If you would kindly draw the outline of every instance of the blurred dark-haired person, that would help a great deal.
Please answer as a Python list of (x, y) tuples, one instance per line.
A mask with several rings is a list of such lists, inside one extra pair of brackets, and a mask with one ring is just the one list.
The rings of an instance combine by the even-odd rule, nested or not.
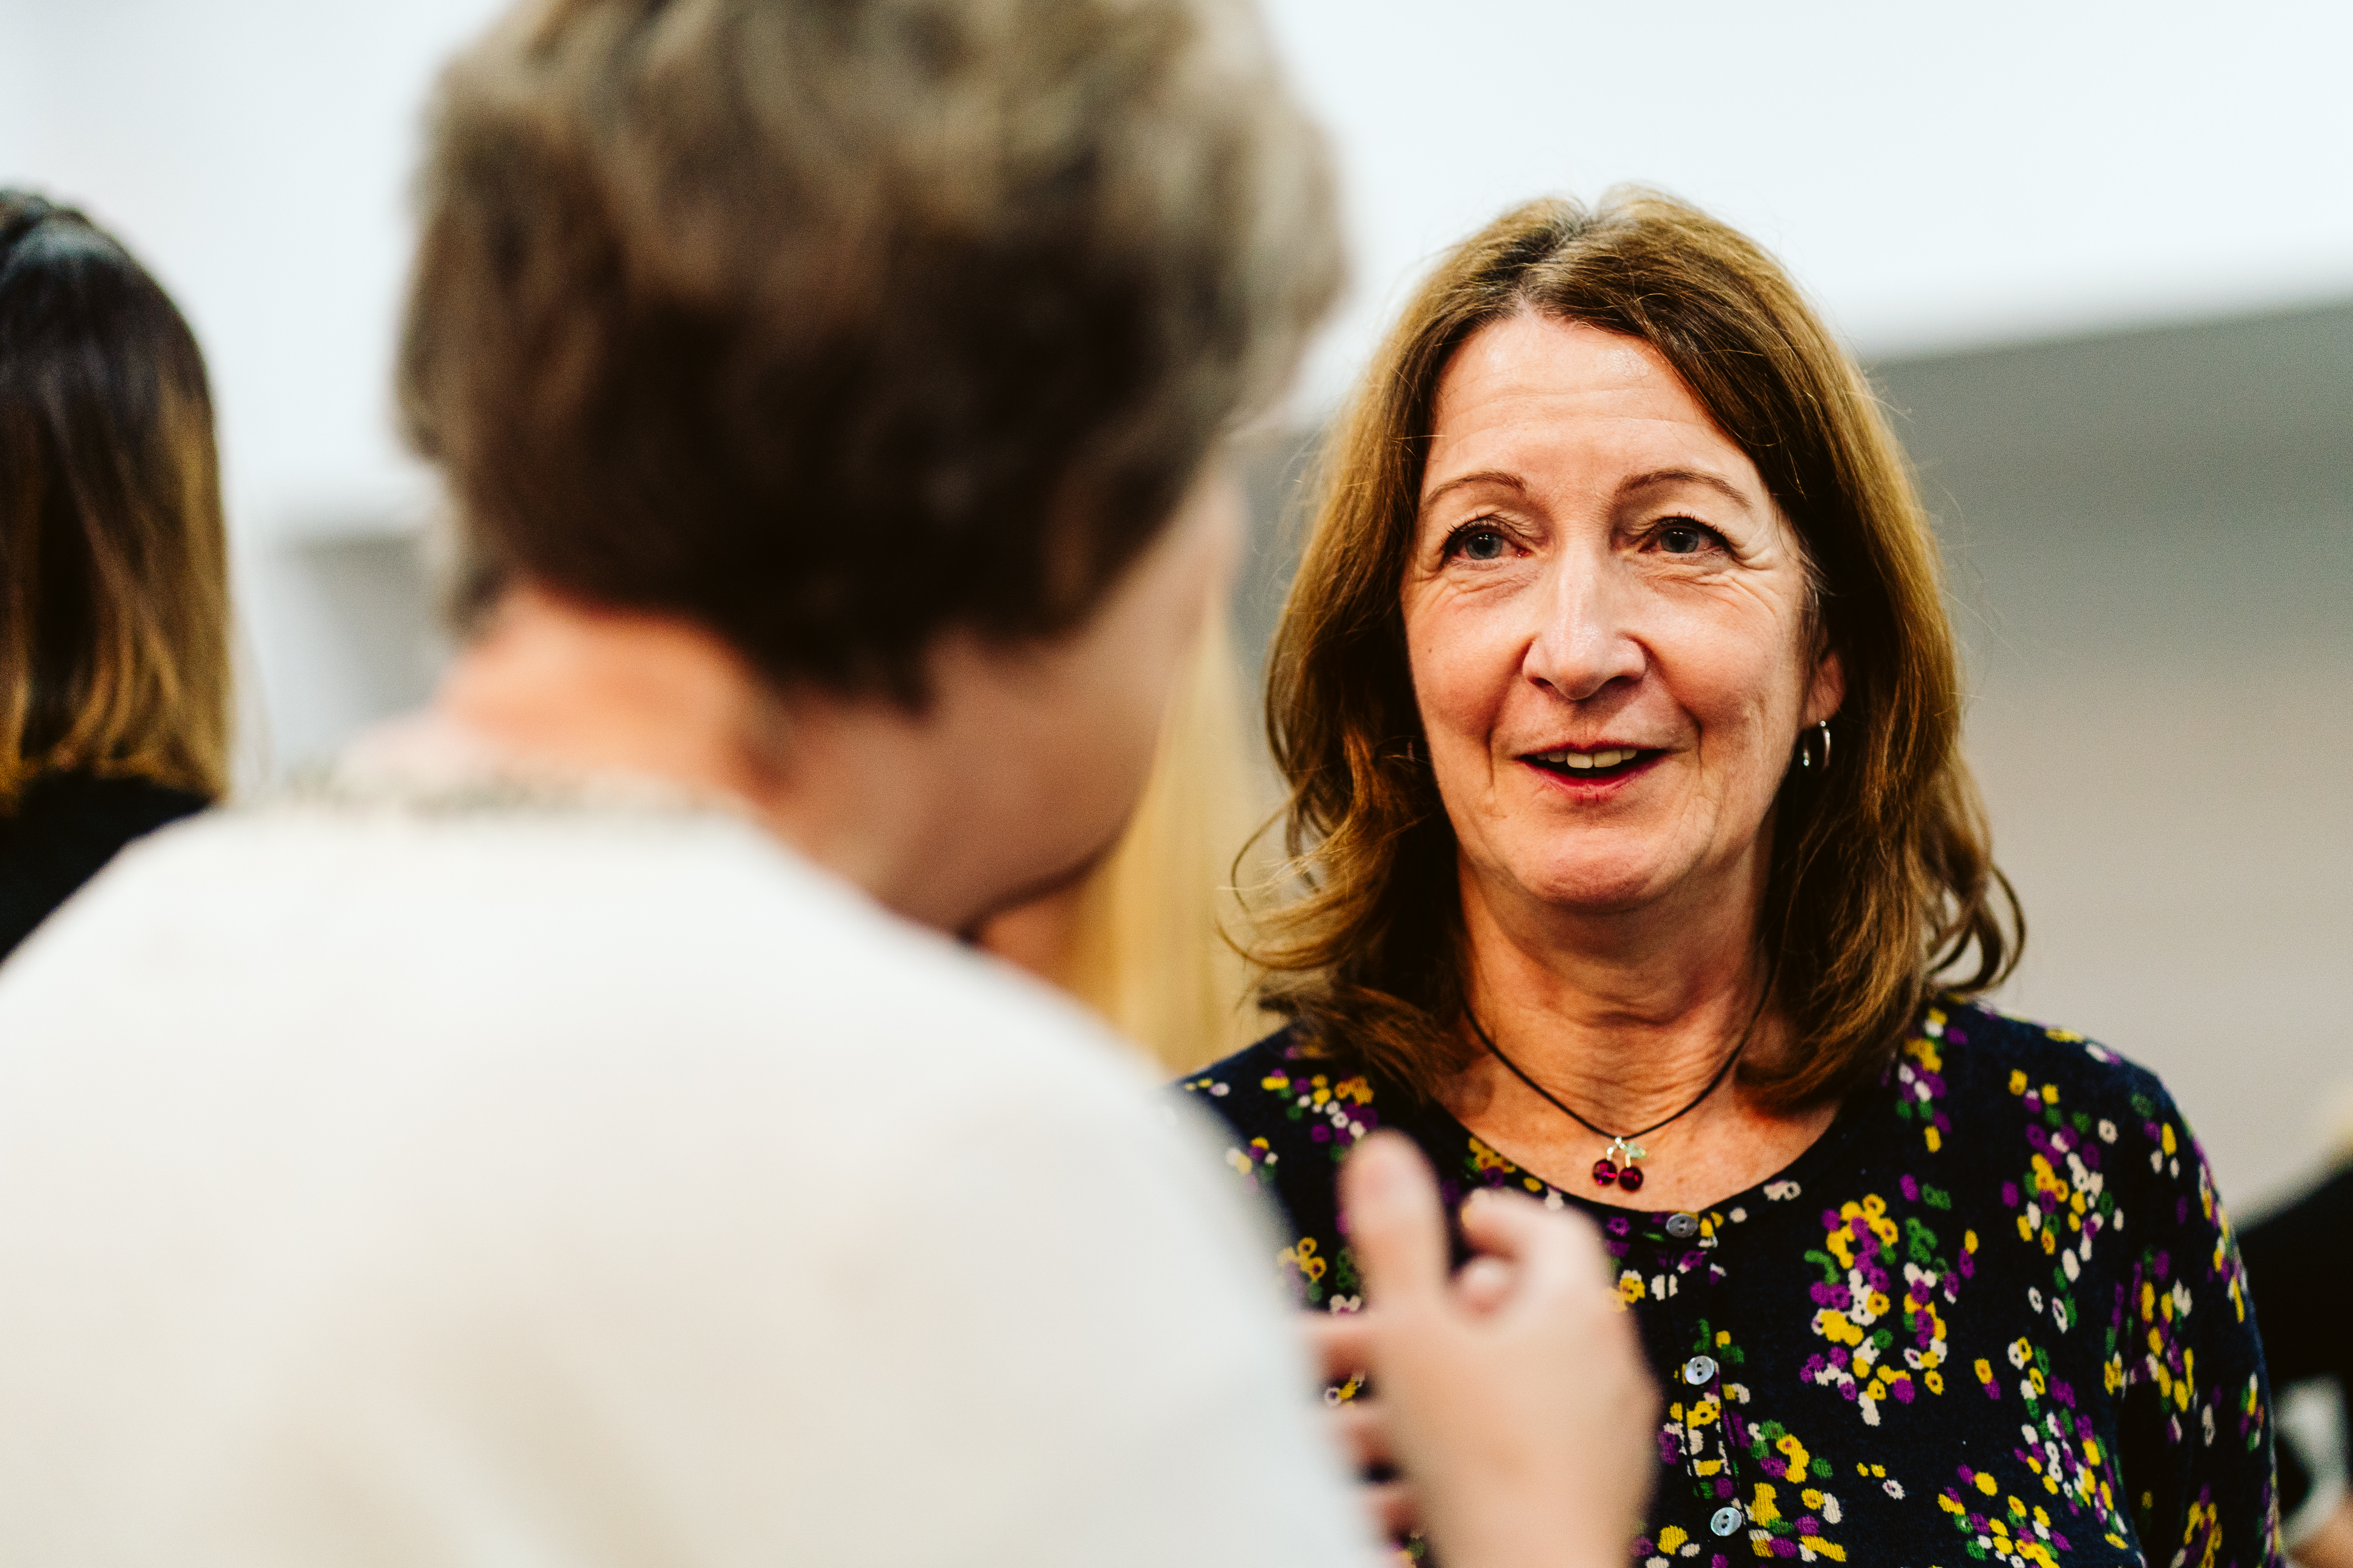
[(226, 790), (231, 707), (226, 549), (211, 405), (204, 363), (192, 332), (171, 300), (119, 242), (78, 212), (22, 191), (0, 190), (0, 957), (11, 951), (132, 839), (207, 805)]
[[(2337, 1446), (2340, 1456), (2353, 1456), (2353, 1331), (2348, 1331), (2348, 1301), (2353, 1301), (2353, 1124), (2337, 1130), (2333, 1165), (2324, 1176), (2293, 1199), (2245, 1226), (2242, 1247), (2259, 1315), (2268, 1371), (2277, 1387), (2321, 1382), (2334, 1384), (2338, 1396)], [(2279, 1445), (2280, 1506), (2290, 1557), (2305, 1568), (2353, 1568), (2353, 1494), (2300, 1446), (2293, 1430), (2283, 1429)]]
[(2000, 1016), (1973, 1001), (2013, 963), (2021, 931), (1957, 741), (1962, 691), (1934, 541), (1902, 456), (1864, 379), (1776, 262), (1739, 233), (1665, 195), (1630, 190), (1595, 207), (1546, 200), (1507, 213), (1451, 253), (1406, 309), (1332, 438), (1321, 510), (1277, 638), (1269, 712), (1308, 889), (1271, 919), (1261, 957), (1289, 1028), (1183, 1082), (1230, 1127), (1230, 1162), (1288, 1212), (1282, 1270), (1312, 1304), (1352, 1306), (1362, 1270), (1333, 1206), (1335, 1160), (1374, 1126), (1410, 1135), (1453, 1194), (1506, 1188), (1598, 1220), (1665, 1396), (1652, 1502), (1635, 1554), (1654, 1567), (1771, 1557), (1889, 1565), (1987, 1557), (2014, 1563), (2274, 1563), (2269, 1397), (2240, 1258), (2196, 1143), (2161, 1084), (2101, 1045)]
[(0, 1562), (208, 1564), (1364, 1564), (1377, 1548), (1362, 1508), (1415, 1507), (1454, 1568), (1583, 1567), (1618, 1559), (1639, 1504), (1652, 1394), (1590, 1228), (1507, 1201), (1465, 1213), (1481, 1261), (1452, 1281), (1435, 1182), (1401, 1142), (1370, 1151), (1349, 1173), (1375, 1309), (1324, 1349), (1380, 1378), (1387, 1416), (1343, 1428), (1405, 1482), (1361, 1499), (1316, 1420), (1310, 1364), (1260, 1261), (1270, 1245), (1200, 1139), (1083, 1014), (954, 936), (1092, 865), (1129, 816), (1173, 688), (1234, 551), (1235, 501), (1212, 457), (1228, 424), (1277, 390), (1336, 288), (1336, 233), (1325, 157), (1238, 0), (534, 0), (457, 59), (439, 89), (399, 377), (409, 431), (447, 479), (484, 602), (434, 711), (319, 793), (208, 818), (142, 849), (0, 982)]

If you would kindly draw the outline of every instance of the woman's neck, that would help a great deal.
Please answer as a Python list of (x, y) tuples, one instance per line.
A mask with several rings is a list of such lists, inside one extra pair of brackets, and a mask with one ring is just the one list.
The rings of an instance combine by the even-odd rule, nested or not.
[(1494, 887), (1466, 865), (1460, 879), (1467, 945), (1466, 992), (1474, 1016), (1510, 1058), (1589, 1119), (1604, 1126), (1641, 1126), (1669, 1113), (1704, 1087), (1756, 1012), (1766, 979), (1757, 957), (1756, 912), (1763, 888), (1740, 888), (1690, 905), (1595, 915), (1563, 910)]
[[(1755, 1060), (1787, 1047), (1787, 1026), (1768, 1003), (1769, 978), (1756, 942), (1757, 896), (1717, 899), (1694, 909), (1585, 920), (1493, 897), (1467, 869), (1462, 879), (1469, 1006), (1488, 1038), (1542, 1090), (1529, 1087), (1472, 1037), (1478, 1053), (1445, 1097), (1457, 1117), (1499, 1152), (1569, 1192), (1641, 1207), (1694, 1206), (1747, 1186), (1787, 1163), (1829, 1123), (1829, 1108), (1788, 1114), (1764, 1107), (1731, 1073), (1708, 1092), (1732, 1052)], [(1561, 1110), (1562, 1104), (1605, 1133), (1636, 1133), (1672, 1116), (1675, 1120), (1638, 1141), (1651, 1156), (1640, 1198), (1595, 1185), (1589, 1172), (1609, 1142)]]

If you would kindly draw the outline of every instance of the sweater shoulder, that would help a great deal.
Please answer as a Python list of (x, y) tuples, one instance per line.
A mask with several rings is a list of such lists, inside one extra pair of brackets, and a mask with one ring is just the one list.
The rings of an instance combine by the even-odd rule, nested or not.
[(1288, 1026), (1244, 1049), (1178, 1080), (1174, 1087), (1212, 1115), (1225, 1134), (1224, 1162), (1303, 1229), (1320, 1229), (1332, 1220), (1335, 1167), (1358, 1140), (1387, 1120), (1402, 1090), (1383, 1090), (1361, 1068), (1324, 1057)]
[(2180, 1109), (2156, 1072), (2074, 1031), (2010, 1016), (1978, 1004), (1947, 1001), (1927, 1008), (1904, 1048), (1896, 1069), (1899, 1110), (1932, 1135), (1931, 1144), (1956, 1140), (1985, 1157), (2008, 1147), (2029, 1157), (2020, 1190), (2044, 1181), (2091, 1182), (2120, 1201), (2130, 1197), (2137, 1208), (2159, 1196), (2179, 1221), (2187, 1222), (2193, 1207), (2213, 1221), (2217, 1205), (2210, 1172)]
[(2056, 1110), (2065, 1116), (2077, 1112), (2136, 1125), (2177, 1116), (2170, 1095), (2155, 1073), (2109, 1047), (2073, 1030), (2012, 1016), (1978, 1003), (1944, 1000), (1926, 1008), (1902, 1053), (1908, 1063), (1941, 1074), (1963, 1100), (1997, 1099), (2025, 1103), (2036, 1116)]
[(1337, 1131), (1349, 1143), (1381, 1120), (1374, 1102), (1388, 1098), (1361, 1068), (1326, 1058), (1303, 1040), (1293, 1026), (1287, 1026), (1242, 1050), (1182, 1078), (1173, 1085), (1244, 1138), (1263, 1138), (1277, 1146), (1301, 1142), (1325, 1143)]

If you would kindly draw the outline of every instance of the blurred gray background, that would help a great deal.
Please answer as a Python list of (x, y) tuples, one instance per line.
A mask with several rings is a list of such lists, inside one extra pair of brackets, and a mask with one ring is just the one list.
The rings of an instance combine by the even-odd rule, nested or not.
[(2353, 303), (2159, 330), (1882, 363), (1877, 369), (1939, 516), (1975, 691), (1967, 734), (1995, 822), (1997, 852), (2025, 903), (2031, 936), (2005, 1005), (2111, 1041), (2164, 1074), (2213, 1152), (2227, 1194), (2243, 1207), (2295, 1183), (2322, 1152), (2353, 1057), (2344, 991), (2353, 943)]
[[(1280, 516), (1299, 457), (1428, 258), (1513, 200), (1639, 179), (1702, 203), (1778, 249), (1873, 370), (1923, 474), (1946, 541), (1974, 688), (1968, 738), (2032, 929), (2007, 1006), (2099, 1036), (2164, 1073), (2208, 1143), (2227, 1195), (2244, 1212), (2282, 1194), (2321, 1161), (2353, 1071), (2353, 1038), (2335, 1001), (2353, 927), (2353, 142), (2340, 72), (2353, 54), (2353, 12), (2320, 4), (1881, 6), (1810, 0), (1766, 8), (1701, 0), (1673, 10), (1521, 0), (1271, 0), (1277, 39), (1342, 156), (1356, 284), (1287, 405), (1251, 439), (1261, 539), (1236, 599), (1244, 642), (1262, 640), (1288, 569)], [(500, 9), (493, 0), (333, 6), (281, 0), (0, 0), (0, 179), (80, 201), (137, 247), (185, 307), (211, 358), (220, 408), (247, 665), (248, 786), (327, 755), (364, 723), (421, 700), (444, 658), (420, 552), (436, 495), (394, 439), (386, 388), (408, 229), (405, 192), (437, 63)]]

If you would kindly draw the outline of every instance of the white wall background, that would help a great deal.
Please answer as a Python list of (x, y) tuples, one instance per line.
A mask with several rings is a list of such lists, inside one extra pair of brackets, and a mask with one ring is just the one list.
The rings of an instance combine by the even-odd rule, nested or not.
[[(1269, 16), (1305, 93), (1331, 127), (1345, 171), (1357, 286), (1304, 375), (1298, 409), (1311, 418), (1335, 399), (1403, 288), (1436, 249), (1525, 195), (1645, 179), (1706, 205), (1776, 246), (1869, 355), (2134, 321), (2190, 316), (2353, 290), (2353, 153), (2340, 71), (2353, 53), (2353, 9), (2309, 0), (2237, 5), (1980, 3), (1895, 7), (1843, 0), (1691, 0), (1675, 7), (1500, 0), (1270, 0)], [(182, 301), (212, 358), (269, 766), (314, 758), (375, 707), (422, 689), (429, 651), (392, 649), (368, 629), (396, 611), (321, 587), (320, 549), (290, 541), (414, 523), (428, 496), (392, 437), (385, 384), (407, 239), (405, 191), (437, 62), (500, 9), (496, 0), (0, 0), (0, 176), (79, 200), (131, 239)]]
[(314, 536), (413, 526), (430, 491), (395, 438), (388, 388), (394, 331), (409, 242), (406, 196), (429, 84), (441, 58), (499, 8), (490, 0), (0, 0), (0, 179), (74, 201), (124, 237), (176, 297), (204, 345), (213, 375), (257, 715), (247, 727), (255, 766), (266, 772), (322, 753), (384, 698), (420, 689), (415, 671), (372, 669), (387, 650), (353, 627), (371, 614), (336, 591), (342, 563), (311, 546)]
[(2343, 71), (2353, 56), (2353, 8), (2300, 0), (2232, 5), (2005, 0), (1902, 6), (1847, 0), (1611, 5), (1541, 0), (1270, 0), (1269, 11), (1304, 90), (1335, 132), (1346, 170), (1359, 285), (1310, 377), (1310, 401), (1331, 398), (1427, 258), (1510, 204), (1549, 191), (1591, 197), (1620, 180), (1654, 184), (1705, 206), (1775, 247), (1869, 358), (2334, 296), (2353, 289), (2353, 130)]

